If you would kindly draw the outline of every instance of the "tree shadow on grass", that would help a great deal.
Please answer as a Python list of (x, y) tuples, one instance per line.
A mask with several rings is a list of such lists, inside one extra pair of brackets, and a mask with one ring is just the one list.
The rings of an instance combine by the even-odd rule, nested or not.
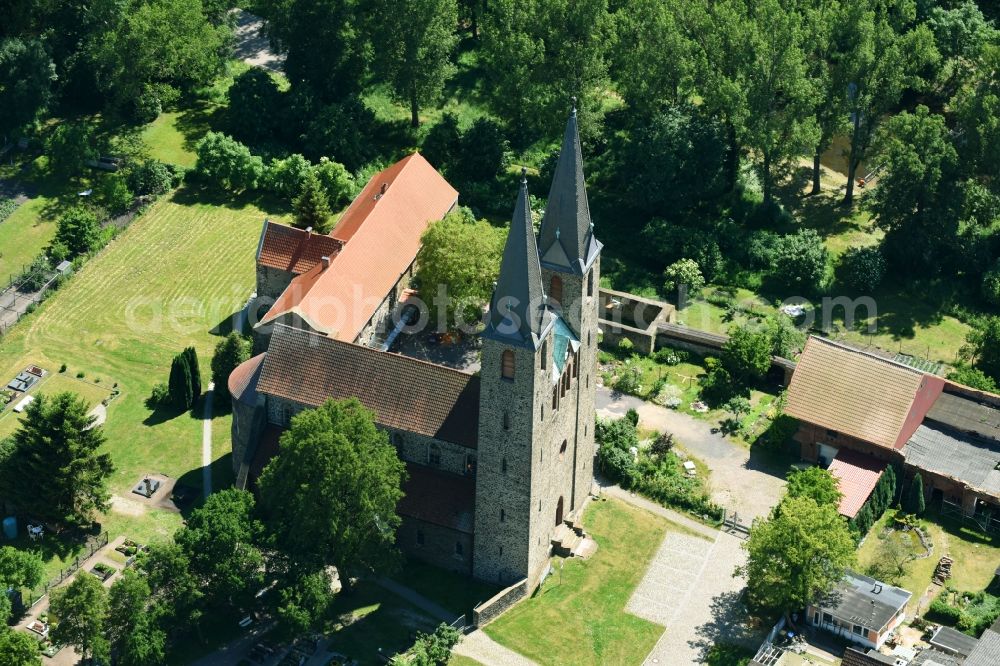
[[(149, 415), (144, 419), (142, 423), (147, 426), (153, 427), (174, 419), (182, 415), (186, 412), (190, 413), (193, 410), (187, 410), (179, 408), (171, 404), (159, 404), (154, 407)], [(149, 406), (147, 401), (147, 407)]]
[(244, 309), (236, 311), (224, 318), (210, 329), (209, 334), (217, 336), (226, 337), (237, 328), (237, 322), (243, 317)]
[(284, 201), (269, 193), (250, 191), (237, 193), (224, 191), (192, 179), (177, 190), (171, 197), (171, 202), (184, 206), (207, 205), (222, 207), (238, 211), (251, 206), (258, 208), (268, 215), (285, 215), (291, 212), (290, 202)]
[(206, 101), (196, 101), (179, 112), (176, 122), (177, 129), (184, 137), (184, 149), (193, 153), (198, 142), (211, 130), (223, 128), (225, 107)]

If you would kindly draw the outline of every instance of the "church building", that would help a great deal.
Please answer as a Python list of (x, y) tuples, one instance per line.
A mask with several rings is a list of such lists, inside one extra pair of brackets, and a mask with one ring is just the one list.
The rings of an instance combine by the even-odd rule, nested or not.
[(278, 440), (294, 414), (332, 399), (356, 397), (373, 412), (407, 466), (398, 543), (408, 555), (491, 582), (508, 585), (526, 578), (529, 590), (538, 585), (553, 552), (571, 552), (583, 533), (577, 521), (592, 486), (595, 446), (594, 435), (600, 242), (595, 239), (584, 182), (582, 155), (575, 109), (568, 121), (544, 216), (537, 237), (532, 223), (527, 180), (522, 176), (496, 285), (479, 341), (478, 371), (425, 360), (400, 348), (399, 311), (418, 294), (411, 283), (422, 231), (456, 207), (459, 195), (420, 154), (413, 154), (373, 177), (328, 235), (265, 222), (257, 254), (257, 303), (263, 315), (254, 328), (254, 356), (235, 370), (228, 381), (233, 403), (233, 464), (239, 488), (249, 486), (278, 449)]

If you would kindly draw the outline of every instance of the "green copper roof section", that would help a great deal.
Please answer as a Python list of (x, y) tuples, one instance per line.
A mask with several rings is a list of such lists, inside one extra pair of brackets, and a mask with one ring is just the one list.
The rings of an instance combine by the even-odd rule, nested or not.
[(562, 318), (557, 316), (553, 326), (553, 381), (558, 380), (564, 369), (570, 354), (574, 353), (580, 347), (580, 342)]
[(548, 268), (582, 275), (587, 271), (601, 249), (601, 245), (594, 236), (583, 171), (582, 149), (579, 137), (576, 109), (574, 108), (567, 123), (540, 231), (541, 262)]
[(499, 276), (490, 305), (489, 316), (484, 335), (514, 345), (536, 349), (552, 323), (554, 316), (545, 303), (537, 245), (532, 222), (526, 179), (522, 172), (522, 180), (502, 258)]

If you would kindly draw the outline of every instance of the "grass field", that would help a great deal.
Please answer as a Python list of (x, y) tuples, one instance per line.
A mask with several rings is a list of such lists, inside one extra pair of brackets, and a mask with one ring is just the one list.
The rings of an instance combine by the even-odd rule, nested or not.
[(495, 640), (541, 664), (640, 664), (664, 631), (663, 627), (626, 613), (624, 608), (666, 533), (674, 527), (664, 519), (616, 500), (596, 501), (588, 507), (583, 521), (588, 532), (599, 544), (598, 551), (588, 560), (568, 559), (560, 575), (551, 575), (532, 597), (516, 606), (485, 628), (486, 633)]
[[(112, 493), (127, 497), (130, 486), (145, 472), (164, 473), (194, 487), (201, 487), (201, 438), (200, 405), (191, 415), (148, 410), (144, 402), (154, 384), (166, 381), (171, 357), (190, 344), (198, 350), (204, 386), (208, 384), (211, 353), (219, 338), (209, 333), (241, 307), (254, 286), (253, 254), (264, 212), (248, 201), (219, 205), (196, 203), (191, 193), (183, 190), (158, 202), (39, 308), (4, 337), (0, 353), (0, 376), (12, 375), (30, 363), (54, 372), (65, 362), (71, 377), (82, 371), (89, 380), (100, 378), (102, 387), (117, 383), (122, 394), (109, 405), (105, 431), (116, 470), (109, 483)], [(157, 510), (134, 511), (113, 509), (103, 523), (113, 533), (148, 539), (174, 530), (180, 518), (156, 516)], [(222, 486), (231, 478), (228, 459), (230, 418), (224, 414), (213, 419), (213, 449), (215, 485)]]
[[(110, 395), (112, 388), (110, 383), (105, 382), (105, 385), (84, 379), (80, 379), (61, 373), (57, 373), (53, 370), (52, 374), (44, 378), (29, 392), (33, 395), (51, 395), (65, 391), (72, 391), (84, 399), (91, 408), (97, 405)], [(0, 413), (0, 438), (10, 435), (18, 426), (22, 415), (16, 414), (9, 408)]]
[[(933, 573), (939, 559), (946, 555), (954, 559), (953, 576), (947, 583), (956, 589), (964, 591), (978, 591), (984, 589), (991, 581), (1000, 558), (1000, 537), (988, 536), (966, 524), (940, 515), (935, 510), (928, 510), (920, 524), (931, 541), (932, 553), (930, 557), (911, 561), (905, 565), (905, 573), (896, 584), (912, 592), (914, 596), (907, 608), (909, 614), (916, 612), (920, 597), (931, 583)], [(878, 536), (892, 519), (893, 512), (889, 511), (874, 525), (865, 542), (858, 551), (858, 563), (863, 571), (876, 558), (880, 540)], [(924, 552), (915, 542), (912, 549), (913, 553)], [(926, 612), (929, 600), (921, 609)]]

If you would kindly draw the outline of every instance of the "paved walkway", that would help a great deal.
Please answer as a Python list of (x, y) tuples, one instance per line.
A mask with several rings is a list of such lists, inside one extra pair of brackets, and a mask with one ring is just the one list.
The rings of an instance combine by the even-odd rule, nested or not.
[(203, 491), (206, 498), (212, 493), (212, 446), (211, 442), (212, 428), (212, 406), (214, 394), (214, 383), (210, 382), (204, 395), (203, 431), (202, 454)]
[(738, 599), (746, 581), (732, 576), (734, 569), (745, 561), (746, 556), (737, 537), (715, 530), (613, 485), (602, 491), (694, 530), (697, 535), (674, 532), (668, 533), (642, 580), (625, 607), (628, 612), (666, 627), (665, 631), (646, 659), (644, 664), (702, 664), (708, 649), (718, 641), (740, 643), (752, 648), (759, 644), (764, 635), (747, 631), (741, 624), (746, 615)]
[(440, 605), (412, 589), (395, 581), (384, 577), (381, 577), (375, 581), (380, 586), (401, 597), (430, 615), (434, 618), (450, 624), (458, 618), (458, 615), (446, 609)]
[(263, 33), (263, 20), (259, 17), (240, 9), (233, 9), (236, 19), (234, 53), (237, 58), (251, 65), (259, 67), (275, 72), (282, 72), (285, 56), (272, 52), (269, 40)]
[(623, 416), (629, 408), (637, 409), (641, 425), (662, 432), (672, 432), (684, 449), (703, 461), (711, 471), (710, 488), (712, 499), (731, 512), (737, 511), (742, 521), (748, 524), (756, 517), (766, 516), (783, 495), (785, 470), (770, 465), (744, 447), (727, 439), (719, 433), (713, 433), (711, 424), (677, 411), (646, 402), (636, 397), (617, 394), (604, 387), (597, 387), (597, 415), (606, 418)]
[(475, 660), (486, 666), (537, 666), (535, 662), (497, 643), (481, 630), (476, 630), (465, 636), (453, 650), (455, 654), (465, 656)]

